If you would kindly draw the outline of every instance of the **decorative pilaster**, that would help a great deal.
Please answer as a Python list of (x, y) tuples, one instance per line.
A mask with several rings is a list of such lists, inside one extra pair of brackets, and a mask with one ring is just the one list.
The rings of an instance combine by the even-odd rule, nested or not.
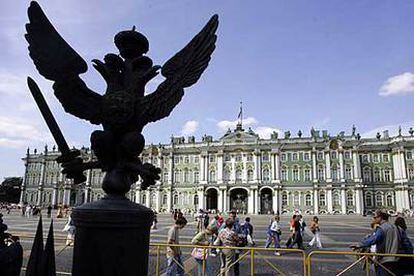
[(346, 214), (347, 209), (346, 206), (347, 208), (346, 201), (346, 191), (344, 186), (341, 190), (341, 212), (342, 214)]
[(317, 161), (316, 150), (317, 149), (313, 148), (312, 153), (312, 168), (313, 182), (316, 183), (318, 182), (317, 169)]
[(359, 155), (356, 149), (355, 148), (352, 154), (353, 158), (354, 177), (354, 181), (357, 182), (362, 182), (361, 175), (361, 168)]
[(364, 202), (363, 191), (362, 186), (358, 185), (356, 186), (355, 195), (355, 199), (356, 213), (362, 215), (364, 212)]
[(313, 190), (314, 196), (313, 194), (314, 206), (314, 213), (315, 215), (319, 213), (319, 195), (318, 190), (316, 184), (314, 187), (314, 192)]
[(200, 209), (204, 210), (205, 208), (205, 203), (204, 205), (205, 198), (204, 193), (204, 189), (203, 187), (199, 187), (197, 191), (198, 201), (198, 210)]
[(332, 187), (333, 186), (329, 185), (327, 187), (327, 194), (326, 192), (327, 198), (327, 208), (329, 214), (333, 213), (333, 208), (332, 191)]
[(345, 175), (344, 162), (343, 151), (344, 150), (340, 149), (339, 154), (339, 172), (340, 182), (345, 182)]
[(219, 153), (217, 155), (217, 181), (218, 185), (221, 185), (223, 182), (223, 165), (224, 167), (223, 160), (223, 151), (219, 151)]
[(326, 173), (326, 182), (328, 183), (332, 182), (331, 168), (330, 151), (328, 150), (326, 151), (325, 152), (325, 157)]
[(255, 209), (254, 206), (254, 191), (252, 187), (250, 187), (248, 194), (248, 213), (250, 214), (254, 214)]

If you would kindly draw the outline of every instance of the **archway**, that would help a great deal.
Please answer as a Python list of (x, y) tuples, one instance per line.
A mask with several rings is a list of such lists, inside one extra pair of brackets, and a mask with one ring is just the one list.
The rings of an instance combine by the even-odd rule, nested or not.
[(218, 208), (218, 193), (216, 189), (212, 188), (211, 188), (206, 191), (206, 209), (209, 210), (217, 210)]
[(272, 213), (273, 209), (273, 202), (272, 197), (273, 193), (271, 189), (269, 188), (263, 188), (260, 192), (260, 206), (261, 214), (268, 214)]
[(247, 213), (248, 207), (248, 194), (246, 190), (242, 188), (237, 188), (230, 191), (230, 209), (234, 209), (235, 210), (239, 213)]

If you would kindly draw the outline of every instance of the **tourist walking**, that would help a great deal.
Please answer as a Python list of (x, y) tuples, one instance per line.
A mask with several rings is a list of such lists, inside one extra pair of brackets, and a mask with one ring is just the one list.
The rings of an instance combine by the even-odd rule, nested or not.
[(315, 243), (318, 249), (321, 249), (322, 247), (321, 241), (320, 238), (320, 233), (319, 220), (317, 216), (314, 216), (311, 221), (310, 224), (309, 228), (313, 235), (313, 237), (311, 241), (310, 241), (308, 245), (309, 247), (313, 247)]
[(303, 244), (303, 240), (301, 230), (301, 225), (299, 221), (300, 217), (298, 216), (296, 216), (293, 225), (293, 230), (292, 241), (288, 248), (294, 248), (292, 247), (296, 244), (298, 249), (304, 249)]
[(294, 227), (297, 215), (295, 215), (297, 214), (293, 215), (289, 222), (289, 228), (290, 234), (288, 239), (286, 243), (286, 247), (288, 248), (292, 248), (291, 247), (294, 237)]
[(73, 245), (76, 229), (70, 214), (68, 214), (68, 220), (66, 224), (62, 230), (63, 232), (67, 232), (66, 246), (68, 246)]
[(50, 204), (47, 208), (47, 217), (50, 218), (51, 217), (52, 207)]
[[(414, 253), (414, 249), (413, 245), (408, 237), (407, 232), (407, 226), (405, 220), (401, 217), (397, 217), (394, 223), (397, 227), (399, 231), (400, 234), (402, 251), (401, 253), (406, 254), (412, 254)], [(414, 273), (414, 262), (413, 258), (401, 257), (398, 262), (400, 270), (403, 275), (413, 275)]]
[[(167, 253), (166, 251), (167, 259), (167, 264), (166, 275), (168, 276), (175, 275), (184, 276), (184, 267), (181, 256), (181, 252), (180, 247), (176, 246), (167, 247)], [(172, 225), (168, 232), (167, 243), (173, 245), (179, 245), (179, 231), (185, 227), (188, 221), (183, 217), (178, 217), (175, 221), (174, 225)]]
[[(377, 253), (395, 254), (400, 253), (399, 250), (402, 245), (401, 241), (400, 234), (398, 227), (388, 222), (389, 216), (387, 213), (380, 211), (376, 211), (373, 218), (374, 222), (380, 225), (376, 229), (374, 234), (364, 239), (357, 245), (351, 247), (355, 249), (362, 248), (368, 248), (372, 245), (376, 245), (376, 249)], [(377, 260), (381, 265), (376, 266), (377, 275), (392, 275), (388, 272), (390, 271), (397, 275), (402, 275), (399, 268), (398, 263), (399, 258), (392, 256), (378, 256)]]
[[(275, 215), (271, 220), (269, 225), (267, 229), (267, 237), (266, 241), (265, 248), (269, 248), (272, 243), (273, 241), (274, 243), (274, 247), (276, 248), (280, 248), (280, 237), (282, 233), (281, 231), (280, 222), (279, 224), (280, 219), (279, 215)], [(276, 255), (280, 255), (280, 254), (277, 250), (274, 254)]]
[[(210, 272), (209, 263), (207, 262), (208, 254), (208, 249), (198, 248), (197, 247), (193, 249), (192, 254), (191, 254), (195, 261), (196, 261), (197, 265), (198, 276), (211, 276)], [(217, 230), (218, 229), (210, 225), (208, 225), (204, 231), (200, 232), (194, 236), (191, 242), (191, 243), (195, 245), (208, 246), (211, 242), (210, 238)], [(204, 263), (204, 274), (203, 271), (203, 261)]]
[[(228, 247), (232, 247), (236, 246), (238, 241), (238, 237), (236, 233), (233, 229), (234, 228), (235, 220), (231, 218), (227, 218), (225, 222), (225, 228), (219, 232), (218, 236), (213, 245)], [(221, 260), (220, 275), (225, 276), (230, 275), (230, 271), (229, 271), (235, 260), (235, 249), (227, 249), (225, 248), (221, 250)]]
[(246, 236), (247, 244), (251, 246), (254, 246), (255, 244), (253, 237), (253, 232), (254, 228), (250, 221), (251, 221), (250, 217), (246, 217), (245, 220), (244, 224), (242, 226), (243, 231), (242, 231)]

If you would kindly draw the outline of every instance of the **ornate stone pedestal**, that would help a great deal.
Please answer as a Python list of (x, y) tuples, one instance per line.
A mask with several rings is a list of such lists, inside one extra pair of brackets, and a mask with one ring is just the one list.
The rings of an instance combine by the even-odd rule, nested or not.
[(148, 208), (139, 204), (134, 203), (123, 197), (107, 197), (95, 202), (84, 204), (74, 209), (72, 213), (72, 218), (76, 227), (76, 231), (74, 249), (72, 275), (77, 276), (93, 276), (98, 275), (102, 276), (129, 275), (147, 275), (148, 265), (149, 239), (150, 229), (154, 216), (153, 212)]

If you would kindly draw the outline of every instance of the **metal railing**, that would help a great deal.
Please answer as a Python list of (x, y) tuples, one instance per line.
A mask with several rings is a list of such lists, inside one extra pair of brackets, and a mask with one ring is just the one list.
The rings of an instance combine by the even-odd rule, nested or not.
[[(374, 269), (380, 268), (388, 272), (392, 276), (397, 275), (391, 271), (382, 263), (378, 257), (389, 257), (410, 258), (414, 258), (414, 254), (397, 254), (375, 253), (360, 252), (346, 251), (324, 251), (313, 251), (308, 254), (306, 258), (307, 276), (312, 276), (312, 257), (317, 256), (325, 255), (330, 256), (352, 256), (356, 258), (351, 264), (340, 270), (334, 275), (338, 276), (343, 275), (348, 272), (357, 265), (361, 264), (366, 276), (375, 275), (375, 271), (371, 271)], [(322, 263), (325, 260), (321, 259)], [(318, 273), (314, 275), (319, 275)]]

